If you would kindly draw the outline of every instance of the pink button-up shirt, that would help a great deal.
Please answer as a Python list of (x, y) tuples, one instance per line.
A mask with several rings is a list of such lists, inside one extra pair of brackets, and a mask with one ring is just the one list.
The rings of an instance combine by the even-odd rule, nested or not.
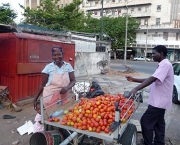
[(150, 85), (150, 92), (149, 96), (148, 103), (149, 104), (153, 106), (158, 108), (169, 109), (172, 107), (172, 96), (173, 88), (174, 78), (174, 74), (172, 64), (167, 60), (169, 59), (164, 59), (159, 63), (157, 68), (153, 75), (152, 76), (158, 79)]

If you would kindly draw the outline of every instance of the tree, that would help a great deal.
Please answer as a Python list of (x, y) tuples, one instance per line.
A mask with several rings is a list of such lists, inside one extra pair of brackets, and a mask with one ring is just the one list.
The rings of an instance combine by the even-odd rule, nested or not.
[[(124, 49), (125, 43), (125, 39), (126, 21), (126, 17), (114, 17), (116, 18), (108, 17), (104, 17), (103, 20), (104, 22), (103, 31), (109, 35), (111, 37), (112, 41), (112, 46), (113, 50), (122, 49)], [(134, 43), (136, 36), (136, 31), (139, 27), (139, 23), (136, 18), (128, 17), (128, 33), (127, 39), (128, 37), (127, 44), (128, 45)]]
[(63, 8), (59, 8), (58, 4), (58, 0), (44, 0), (43, 2), (42, 0), (40, 6), (36, 9), (30, 9), (29, 7), (25, 8), (21, 5), (21, 6), (25, 11), (23, 15), (25, 16), (25, 21), (23, 22), (33, 24), (39, 26), (41, 26), (52, 29), (53, 30), (58, 30), (67, 29), (76, 31), (82, 27), (84, 27), (84, 14), (83, 12), (79, 12), (79, 6), (81, 3), (81, 1), (79, 0), (73, 0), (73, 2)]
[(2, 6), (0, 6), (0, 23), (5, 24), (9, 24), (13, 22), (15, 21), (13, 21), (17, 16), (17, 14), (13, 11), (15, 10), (12, 10), (9, 3), (5, 4), (2, 4)]

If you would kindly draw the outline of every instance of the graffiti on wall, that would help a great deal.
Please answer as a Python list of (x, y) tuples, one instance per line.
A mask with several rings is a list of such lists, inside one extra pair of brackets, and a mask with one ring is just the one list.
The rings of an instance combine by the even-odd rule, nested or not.
[(108, 60), (103, 60), (105, 59), (102, 60), (97, 63), (97, 67), (101, 69), (101, 74), (104, 74), (108, 72), (108, 69), (105, 69), (106, 66), (108, 66)]

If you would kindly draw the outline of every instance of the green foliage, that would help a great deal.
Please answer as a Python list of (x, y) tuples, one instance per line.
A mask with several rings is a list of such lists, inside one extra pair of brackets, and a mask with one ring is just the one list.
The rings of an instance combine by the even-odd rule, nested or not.
[(14, 12), (13, 8), (12, 10), (9, 3), (6, 4), (2, 4), (2, 6), (0, 6), (0, 23), (3, 24), (9, 24), (15, 21), (13, 21), (17, 16), (18, 15)]
[[(110, 36), (112, 40), (112, 49), (116, 50), (117, 49), (123, 49), (125, 45), (125, 40), (126, 22), (126, 16), (122, 17), (114, 17), (116, 18), (108, 17), (104, 17), (103, 20), (103, 24), (104, 24), (103, 28), (103, 32), (104, 32)], [(136, 18), (128, 17), (128, 21), (127, 38), (127, 45), (133, 44), (136, 37), (136, 31), (139, 27), (139, 23)]]
[[(101, 25), (101, 20), (103, 20), (103, 26), (102, 24), (103, 33), (104, 33), (110, 36), (112, 41), (112, 48), (113, 50), (120, 49), (124, 49), (125, 43), (125, 39), (126, 21), (126, 16), (124, 17), (103, 17), (103, 19), (96, 19), (89, 16), (86, 19), (86, 24), (84, 28), (80, 31), (91, 33), (99, 33), (100, 35)], [(127, 41), (127, 45), (134, 43), (136, 36), (136, 31), (139, 27), (139, 23), (136, 18), (128, 17), (128, 27), (127, 31), (128, 37), (127, 35), (128, 40)]]
[(63, 30), (61, 29), (77, 30), (84, 25), (84, 14), (83, 12), (79, 12), (79, 8), (78, 8), (81, 3), (81, 1), (79, 0), (74, 0), (72, 4), (67, 5), (63, 8), (59, 8), (58, 4), (58, 0), (44, 0), (43, 2), (42, 0), (40, 5), (36, 10), (28, 8), (30, 7), (25, 8), (22, 6), (21, 6), (25, 11), (23, 15), (25, 16), (25, 20), (24, 23), (33, 24), (39, 26), (41, 26), (52, 29), (53, 30)]

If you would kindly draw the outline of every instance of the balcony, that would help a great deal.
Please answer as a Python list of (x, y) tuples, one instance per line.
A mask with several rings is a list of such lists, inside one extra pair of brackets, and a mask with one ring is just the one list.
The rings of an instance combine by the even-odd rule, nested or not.
[[(152, 48), (158, 45), (163, 45), (167, 47), (167, 48), (178, 49), (180, 48), (180, 42), (178, 41), (177, 41), (167, 40), (169, 41), (161, 40), (156, 41), (152, 40), (148, 40), (147, 42), (147, 46), (148, 48)], [(138, 41), (137, 39), (136, 43), (131, 45), (131, 47), (141, 48), (145, 48), (146, 46), (146, 41), (144, 40), (140, 40)]]
[[(167, 23), (163, 23), (159, 25), (150, 25), (149, 24), (148, 29), (174, 29), (174, 30), (178, 29), (179, 31), (180, 27), (180, 20), (174, 20), (174, 21)], [(141, 24), (140, 29), (147, 29), (147, 26), (146, 25), (142, 25)]]
[[(124, 0), (110, 0), (109, 2), (105, 0), (102, 2), (104, 2), (103, 5), (104, 3), (104, 8), (109, 8), (114, 7), (114, 8), (119, 7), (123, 7), (127, 6), (130, 7), (134, 6), (138, 7), (139, 6), (151, 5), (151, 0), (143, 0), (133, 1), (129, 1), (128, 3)], [(83, 9), (88, 10), (100, 9), (102, 7), (101, 4), (101, 0), (90, 0), (88, 1), (83, 3)]]
[(150, 17), (151, 15), (151, 13), (149, 9), (148, 11), (134, 12), (129, 12), (128, 14), (132, 17), (138, 18), (143, 17)]
[[(175, 28), (174, 25), (176, 23), (173, 22), (171, 23), (166, 23), (158, 25), (150, 25), (149, 24), (148, 29), (162, 29)], [(142, 25), (141, 24), (140, 29), (147, 29), (147, 26), (146, 25)]]

